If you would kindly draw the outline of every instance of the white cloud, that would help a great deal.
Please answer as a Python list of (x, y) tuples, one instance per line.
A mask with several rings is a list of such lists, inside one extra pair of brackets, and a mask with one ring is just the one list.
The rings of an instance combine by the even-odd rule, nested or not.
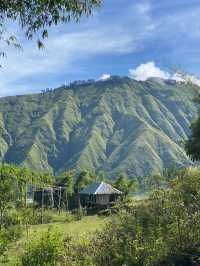
[(177, 71), (178, 72), (174, 72), (176, 73), (172, 74), (170, 78), (173, 80), (176, 80), (178, 82), (185, 82), (185, 78), (184, 78), (182, 73)]
[(183, 73), (180, 71), (175, 72), (170, 74), (170, 73), (160, 69), (160, 68), (156, 66), (154, 61), (150, 62), (148, 62), (144, 64), (140, 64), (139, 66), (134, 69), (129, 69), (129, 75), (134, 79), (140, 81), (146, 81), (148, 78), (155, 77), (163, 79), (170, 79), (174, 80), (179, 83), (182, 82), (188, 83), (188, 82), (198, 86), (200, 86), (200, 80), (196, 77), (193, 75)]
[(102, 80), (102, 81), (110, 79), (111, 75), (109, 74), (102, 74), (98, 80)]
[(158, 67), (157, 67), (153, 61), (152, 62), (148, 62), (144, 64), (139, 65), (139, 66), (134, 69), (129, 69), (129, 72), (130, 76), (136, 80), (144, 81), (151, 77), (156, 77), (164, 79), (168, 79), (170, 74), (162, 70)]

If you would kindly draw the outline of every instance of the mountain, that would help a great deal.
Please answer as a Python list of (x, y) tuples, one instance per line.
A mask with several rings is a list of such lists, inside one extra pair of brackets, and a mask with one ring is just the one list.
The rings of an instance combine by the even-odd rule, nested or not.
[(103, 171), (112, 177), (119, 171), (125, 172), (130, 176), (143, 176), (155, 171), (159, 171), (175, 162), (180, 167), (190, 162), (184, 151), (182, 142), (189, 133), (189, 126), (197, 112), (193, 101), (199, 91), (198, 87), (190, 84), (180, 83), (170, 80), (164, 80), (152, 78), (144, 82), (133, 80), (127, 77), (113, 77), (104, 81), (75, 82), (68, 86), (62, 86), (54, 90), (46, 90), (39, 94), (0, 98), (0, 162), (13, 163), (30, 167), (37, 170), (53, 172), (57, 174), (67, 169), (94, 169), (99, 172)]

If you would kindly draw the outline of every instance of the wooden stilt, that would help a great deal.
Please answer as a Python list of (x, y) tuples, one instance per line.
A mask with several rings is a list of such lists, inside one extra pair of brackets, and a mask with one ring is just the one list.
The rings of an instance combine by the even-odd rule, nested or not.
[(59, 187), (59, 199), (58, 208), (60, 214), (61, 201), (61, 187)]

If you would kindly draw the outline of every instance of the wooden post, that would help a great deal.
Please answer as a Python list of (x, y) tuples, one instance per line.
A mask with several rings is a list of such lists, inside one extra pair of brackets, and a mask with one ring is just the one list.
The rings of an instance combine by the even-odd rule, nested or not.
[(67, 212), (69, 209), (68, 203), (68, 199), (67, 186), (65, 189), (65, 190), (66, 204), (65, 202), (66, 210)]
[(81, 221), (82, 217), (82, 208), (81, 203), (79, 190), (77, 195), (78, 201), (78, 217)]
[(60, 214), (60, 210), (61, 200), (61, 187), (59, 187), (59, 201), (58, 206), (59, 212)]

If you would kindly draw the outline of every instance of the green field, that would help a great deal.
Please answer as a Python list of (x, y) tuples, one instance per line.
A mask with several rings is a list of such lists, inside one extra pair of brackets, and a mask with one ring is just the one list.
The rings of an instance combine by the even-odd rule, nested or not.
[[(38, 225), (31, 226), (28, 232), (28, 238), (31, 238), (32, 236), (39, 235), (41, 231), (47, 230), (50, 226), (52, 229), (56, 229), (59, 231), (63, 234), (63, 237), (67, 235), (71, 235), (78, 238), (83, 238), (87, 237), (88, 238), (95, 231), (100, 229), (105, 225), (108, 220), (108, 218), (104, 218), (96, 216), (88, 216), (81, 219), (83, 220), (78, 221), (74, 221), (67, 223), (61, 222), (57, 222), (48, 224)], [(24, 236), (25, 239), (27, 236)]]
[[(0, 265), (12, 266), (16, 264), (13, 262), (15, 262), (18, 255), (22, 252), (23, 248), (27, 241), (31, 241), (31, 239), (36, 239), (34, 238), (40, 237), (41, 233), (50, 228), (58, 230), (62, 235), (64, 237), (69, 235), (73, 237), (78, 241), (87, 240), (88, 238), (88, 241), (95, 231), (100, 230), (104, 227), (104, 225), (108, 222), (109, 218), (102, 217), (96, 216), (88, 216), (83, 218), (83, 219), (79, 221), (65, 222), (56, 222), (47, 224), (35, 225), (29, 227), (28, 230), (29, 231), (25, 230), (23, 236), (15, 245), (15, 246), (10, 247), (8, 254), (9, 258), (9, 262), (0, 262)], [(63, 218), (63, 214), (61, 214), (61, 219)]]

